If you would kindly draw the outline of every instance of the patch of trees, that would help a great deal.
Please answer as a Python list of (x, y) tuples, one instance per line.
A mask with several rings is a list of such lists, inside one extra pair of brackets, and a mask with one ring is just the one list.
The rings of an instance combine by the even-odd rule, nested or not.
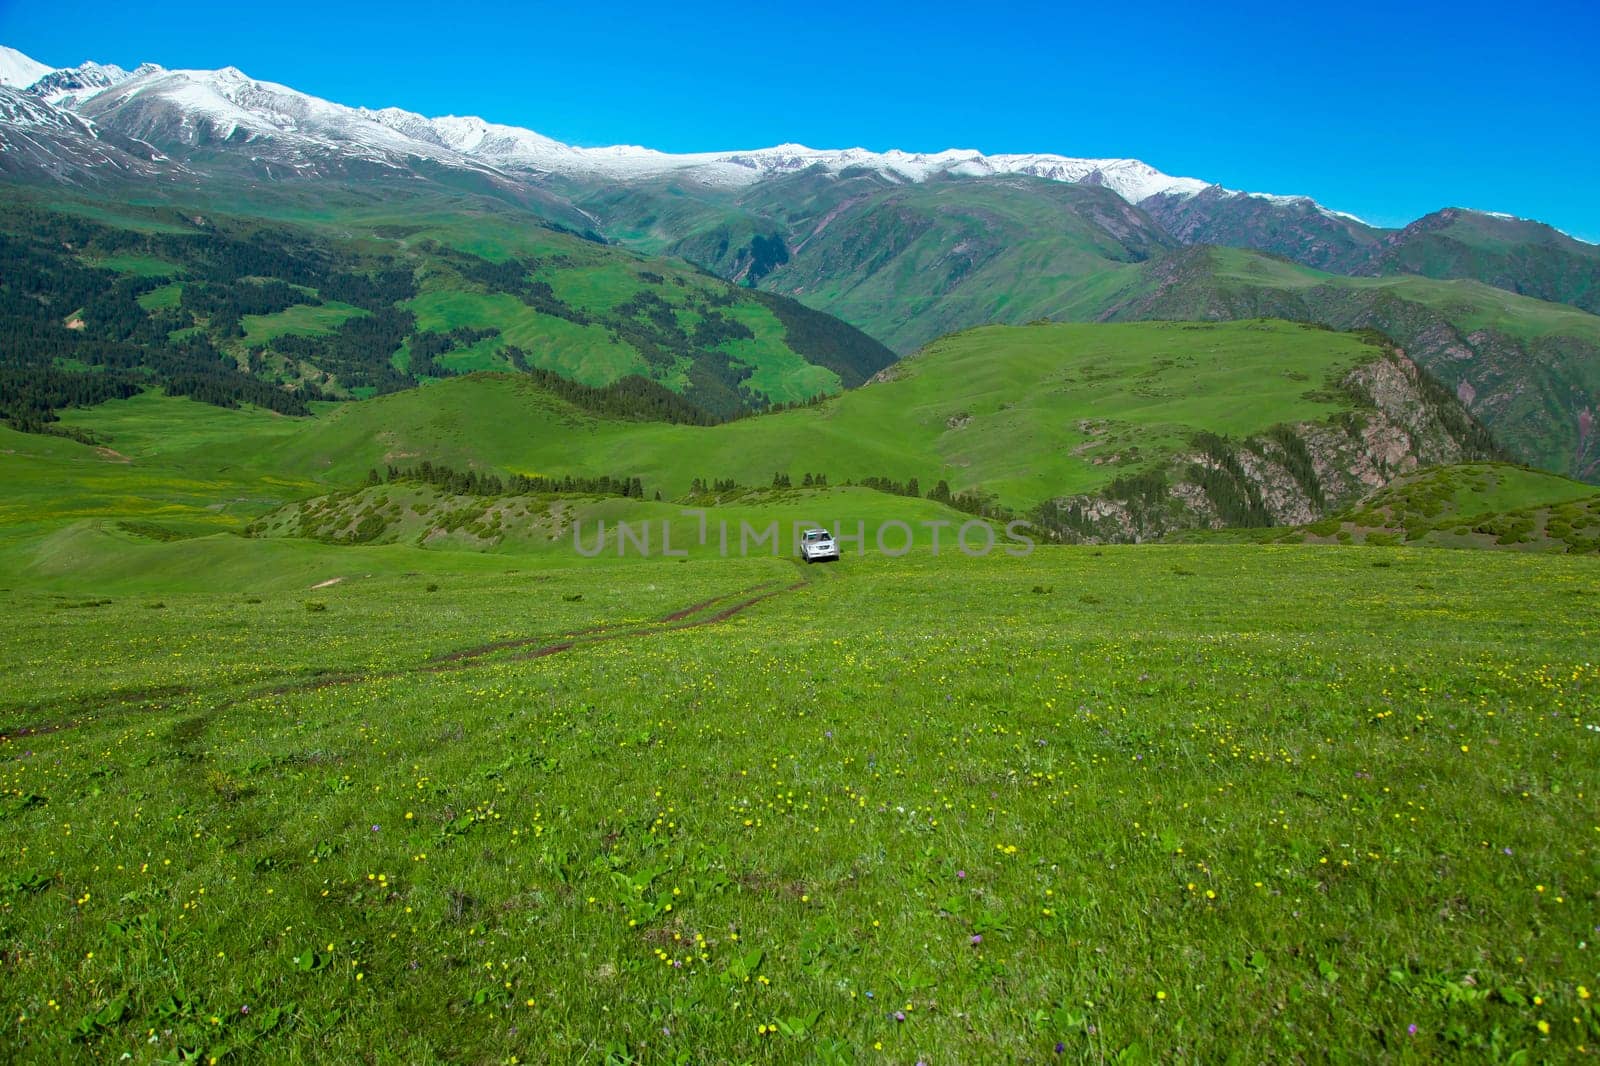
[[(1160, 514), (1170, 505), (1169, 484), (1165, 470), (1158, 467), (1136, 473), (1122, 475), (1114, 479), (1101, 490), (1102, 496), (1123, 502), (1136, 527), (1154, 527), (1159, 525)], [(1028, 514), (1029, 521), (1059, 540), (1099, 537), (1104, 532), (1086, 512), (1081, 502), (1049, 499), (1038, 503)]]
[(859, 386), (874, 374), (896, 361), (894, 352), (865, 333), (832, 316), (811, 309), (789, 298), (759, 290), (751, 290), (749, 294), (768, 308), (783, 324), (787, 345), (812, 363), (834, 370), (846, 388)]
[(690, 491), (692, 495), (703, 495), (709, 493), (719, 494), (739, 491), (742, 487), (733, 479), (718, 479), (708, 482), (703, 478), (697, 476), (692, 482)]
[(720, 418), (728, 419), (757, 405), (761, 397), (743, 384), (754, 372), (710, 344), (754, 334), (746, 327), (713, 311), (702, 312), (706, 332), (700, 336), (709, 344), (690, 336), (678, 322), (677, 309), (652, 291), (641, 290), (598, 320), (610, 330), (613, 341), (634, 347), (649, 365), (665, 371), (686, 358), (688, 382), (682, 395), (694, 405)]
[[(123, 277), (85, 264), (76, 255), (77, 242), (96, 241), (105, 228), (44, 215), (40, 218), (42, 234), (0, 234), (0, 256), (8, 266), (0, 278), (0, 369), (5, 375), (0, 410), (8, 424), (33, 429), (55, 421), (55, 409), (129, 397), (145, 385), (160, 385), (168, 392), (226, 406), (252, 403), (288, 414), (305, 414), (307, 394), (285, 392), (243, 373), (203, 337), (168, 338), (169, 331), (187, 324), (189, 318), (180, 309), (152, 314), (138, 304), (138, 296), (161, 284), (159, 279)], [(15, 214), (7, 211), (0, 221), (15, 222)], [(120, 251), (124, 242), (110, 240)]]
[(537, 259), (515, 257), (499, 262), (433, 245), (431, 251), (445, 260), (467, 280), (483, 286), (491, 291), (512, 295), (535, 311), (582, 325), (589, 325), (593, 319), (586, 313), (573, 307), (557, 296), (550, 283), (531, 277), (541, 266)]
[(588, 228), (579, 230), (554, 221), (540, 222), (541, 228), (575, 237), (588, 242), (603, 245), (611, 244), (609, 240), (592, 229)]
[(417, 482), (429, 484), (454, 495), (487, 496), (538, 494), (573, 494), (614, 496), (643, 499), (644, 491), (641, 478), (603, 475), (598, 477), (572, 476), (557, 477), (513, 475), (506, 477), (469, 470), (461, 471), (425, 460), (415, 467), (388, 466), (381, 480), (377, 470), (368, 471), (368, 484), (375, 485), (382, 482)]
[[(896, 481), (886, 477), (869, 476), (861, 479), (857, 484), (887, 494), (911, 497), (921, 497), (918, 479), (914, 477), (905, 482)], [(951, 498), (946, 483), (942, 481), (938, 484), (945, 486), (945, 503)], [(931, 493), (929, 498), (934, 498)]]
[(180, 312), (157, 318), (150, 315), (138, 302), (138, 297), (161, 284), (158, 279), (117, 277), (112, 274), (102, 290), (92, 295), (80, 309), (76, 319), (81, 323), (80, 331), (86, 336), (157, 346), (165, 343), (168, 329), (188, 326), (191, 320)]
[(218, 336), (232, 338), (244, 336), (241, 319), (246, 315), (267, 315), (277, 313), (297, 304), (320, 305), (321, 300), (281, 281), (269, 280), (240, 280), (229, 282), (188, 282), (181, 287), (179, 309), (189, 315), (203, 317), (208, 321), (210, 332)]
[(367, 315), (348, 319), (327, 335), (283, 335), (273, 341), (273, 348), (282, 354), (311, 363), (336, 377), (349, 388), (370, 387), (380, 394), (402, 390), (416, 384), (411, 376), (396, 369), (390, 359), (414, 328), (415, 316), (408, 310), (390, 306), (380, 308)]
[(747, 410), (760, 400), (760, 396), (742, 385), (753, 373), (751, 368), (735, 362), (725, 353), (712, 350), (697, 352), (687, 374), (688, 383), (684, 391), (684, 397), (697, 406), (725, 420)]
[(288, 415), (309, 415), (308, 401), (326, 398), (314, 383), (306, 382), (292, 392), (271, 383), (242, 374), (227, 367), (216, 369), (196, 367), (169, 371), (162, 386), (167, 395), (182, 396), (220, 407), (235, 408), (247, 403)]
[(1267, 438), (1278, 445), (1280, 450), (1279, 460), (1319, 512), (1327, 508), (1325, 494), (1312, 457), (1303, 439), (1290, 426), (1276, 426), (1267, 432)]
[[(273, 347), (340, 374), (347, 383), (391, 389), (412, 383), (370, 355), (384, 344), (383, 362), (413, 325), (407, 312), (392, 312), (391, 304), (417, 294), (411, 268), (373, 264), (292, 230), (242, 226), (204, 226), (187, 233), (146, 233), (109, 226), (16, 202), (0, 206), (0, 336), (0, 367), (6, 371), (5, 418), (14, 424), (41, 425), (50, 422), (57, 406), (99, 402), (148, 385), (205, 402), (229, 407), (250, 403), (287, 414), (308, 414), (307, 401), (323, 395), (307, 382), (291, 390), (243, 371), (212, 342), (241, 335), (244, 314), (273, 314), (295, 305), (335, 299), (372, 312), (377, 321), (352, 320), (332, 338), (282, 338)], [(147, 311), (138, 297), (168, 282), (164, 277), (128, 277), (91, 266), (87, 261), (113, 254), (147, 256), (171, 262), (185, 277), (177, 306)], [(184, 333), (199, 317), (207, 325), (204, 334)], [(267, 362), (257, 352), (250, 365), (265, 374)], [(194, 224), (175, 212), (170, 222)]]
[(751, 412), (751, 414), (774, 413), (780, 413), (786, 411), (798, 410), (819, 405), (829, 398), (829, 394), (819, 393), (807, 399), (774, 403), (770, 404), (760, 412)]
[(1232, 446), (1227, 440), (1215, 434), (1202, 431), (1193, 439), (1192, 444), (1209, 462), (1191, 464), (1188, 471), (1188, 480), (1202, 489), (1226, 526), (1238, 528), (1258, 528), (1272, 525), (1272, 520), (1261, 497), (1258, 486), (1246, 475)]
[(91, 371), (65, 371), (50, 367), (28, 368), (0, 365), (0, 419), (22, 432), (41, 432), (47, 424), (57, 420), (56, 411), (63, 408), (92, 406), (112, 399), (129, 398), (142, 390), (138, 380), (134, 375), (121, 372)]
[[(699, 315), (691, 330), (679, 323), (679, 308), (648, 287), (637, 291), (608, 311), (582, 311), (560, 299), (549, 284), (531, 276), (550, 263), (516, 256), (499, 263), (429, 243), (427, 250), (450, 264), (462, 277), (491, 291), (512, 294), (533, 310), (582, 325), (601, 325), (614, 343), (634, 348), (653, 371), (662, 372), (687, 364), (688, 381), (683, 394), (693, 406), (725, 420), (761, 407), (764, 398), (747, 384), (753, 370), (718, 349), (727, 344), (756, 337), (752, 328), (719, 310), (735, 304), (734, 291), (720, 286), (691, 298), (687, 306)], [(858, 384), (896, 358), (890, 350), (841, 321), (768, 293), (754, 294), (775, 313), (784, 327), (788, 344), (810, 361), (831, 368), (849, 385)], [(758, 238), (766, 260), (788, 256), (780, 237)], [(666, 280), (661, 274), (643, 270), (638, 276), (644, 282), (657, 286)], [(526, 353), (506, 351), (518, 370), (526, 363)]]
[(439, 378), (453, 376), (459, 372), (436, 362), (439, 357), (448, 353), (500, 335), (499, 328), (476, 329), (469, 327), (458, 327), (446, 332), (420, 331), (412, 335), (408, 343), (410, 358), (408, 370), (414, 377), (426, 376)]
[(755, 333), (743, 323), (723, 315), (716, 311), (707, 309), (702, 311), (691, 338), (693, 344), (702, 348), (712, 348), (724, 343), (754, 339)]
[(753, 238), (748, 248), (750, 264), (746, 274), (746, 281), (752, 287), (773, 270), (789, 261), (790, 253), (782, 237), (776, 233), (769, 235), (758, 235)]
[(639, 290), (628, 299), (614, 308), (605, 323), (616, 339), (625, 341), (637, 348), (648, 363), (658, 366), (670, 366), (689, 343), (688, 336), (678, 323), (675, 309), (666, 300), (647, 290)]
[(993, 495), (979, 490), (969, 490), (954, 494), (945, 480), (941, 478), (927, 494), (928, 499), (945, 504), (953, 509), (981, 517), (1007, 520), (1014, 516), (1012, 512), (998, 503)]
[(713, 425), (718, 420), (682, 396), (653, 381), (637, 375), (628, 375), (608, 385), (596, 387), (573, 381), (551, 371), (528, 366), (525, 353), (512, 346), (503, 350), (534, 382), (580, 409), (609, 418), (656, 421), (690, 425)]

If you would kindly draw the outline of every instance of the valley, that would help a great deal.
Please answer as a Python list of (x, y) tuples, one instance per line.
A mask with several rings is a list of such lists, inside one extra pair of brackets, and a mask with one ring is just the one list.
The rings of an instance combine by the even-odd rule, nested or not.
[[(1594, 956), (1600, 759), (1600, 250), (1540, 222), (1450, 206), (1387, 228), (1302, 196), (1243, 191), (1132, 160), (1013, 152), (776, 148), (685, 152), (569, 143), (515, 125), (389, 106), (381, 84), (354, 107), (239, 71), (98, 63), (55, 68), (0, 46), (0, 866), (0, 1059), (10, 1062), (938, 1063), (1585, 1061), (1600, 1043)], [(840, 557), (811, 565), (796, 547), (803, 530), (829, 530)]]

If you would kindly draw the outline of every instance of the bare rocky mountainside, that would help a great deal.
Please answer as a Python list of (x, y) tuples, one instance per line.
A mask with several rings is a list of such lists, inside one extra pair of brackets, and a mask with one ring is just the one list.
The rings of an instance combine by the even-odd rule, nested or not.
[(1353, 409), (1327, 419), (1279, 425), (1239, 441), (1207, 433), (1197, 434), (1189, 446), (1136, 476), (1120, 478), (1097, 492), (1056, 498), (1039, 510), (1047, 525), (1068, 541), (1136, 542), (1155, 539), (1178, 530), (1302, 526), (1340, 511), (1400, 476), (1422, 468), (1496, 457), (1498, 450), (1489, 432), (1402, 351), (1374, 338), (1382, 354), (1340, 376), (1334, 388), (1352, 401)]

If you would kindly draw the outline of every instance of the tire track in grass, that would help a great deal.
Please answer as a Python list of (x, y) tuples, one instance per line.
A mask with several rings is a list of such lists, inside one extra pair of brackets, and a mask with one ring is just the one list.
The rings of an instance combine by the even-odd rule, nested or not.
[[(730, 598), (726, 595), (676, 611), (652, 626), (642, 626), (615, 632), (606, 632), (586, 640), (565, 640), (559, 643), (549, 643), (506, 659), (510, 663), (521, 663), (527, 659), (539, 659), (575, 648), (618, 640), (635, 640), (667, 632), (675, 632), (721, 623), (765, 600), (806, 586), (805, 580), (776, 589), (769, 583), (746, 591), (747, 598), (703, 618), (696, 618), (699, 612), (714, 604)], [(767, 589), (757, 595), (748, 595), (758, 589)], [(738, 591), (729, 595), (741, 595)]]
[[(619, 627), (619, 623), (602, 623), (557, 634), (554, 640), (549, 636), (508, 639), (457, 650), (437, 656), (429, 660), (425, 669), (435, 673), (431, 668), (490, 656), (503, 652), (534, 646), (541, 656), (551, 654), (551, 649), (564, 650), (587, 638), (599, 639)], [(736, 596), (750, 594), (771, 588), (777, 582), (767, 582), (748, 589), (725, 593), (668, 613), (651, 623), (631, 626), (623, 633), (613, 633), (613, 636), (645, 633), (654, 628), (683, 620)]]
[[(284, 681), (227, 698), (208, 713), (214, 714), (234, 706), (263, 698), (289, 695), (346, 685), (399, 678), (411, 675), (450, 673), (499, 662), (528, 661), (595, 644), (624, 639), (639, 639), (723, 622), (771, 598), (805, 587), (810, 581), (803, 579), (781, 588), (773, 581), (717, 596), (668, 613), (651, 623), (624, 628), (606, 623), (560, 634), (555, 640), (545, 636), (494, 642), (446, 653), (414, 666), (382, 671), (324, 673), (305, 679)], [(113, 694), (98, 700), (84, 700), (78, 707), (87, 717), (19, 725), (0, 731), (0, 743), (72, 729), (98, 718), (87, 713), (98, 710), (150, 711), (172, 706), (169, 700), (139, 700), (143, 692)], [(164, 696), (197, 695), (196, 689), (185, 687), (160, 693)], [(709, 614), (704, 613), (736, 597), (744, 597)], [(503, 656), (499, 653), (527, 648), (516, 655)]]

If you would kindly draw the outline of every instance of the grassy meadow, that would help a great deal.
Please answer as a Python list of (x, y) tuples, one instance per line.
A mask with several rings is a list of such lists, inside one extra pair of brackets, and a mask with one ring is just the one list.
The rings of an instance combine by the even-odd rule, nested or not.
[[(813, 406), (707, 427), (598, 418), (511, 376), (477, 375), (295, 418), (147, 394), (65, 413), (100, 444), (0, 430), (0, 1059), (19, 1062), (770, 1063), (1572, 1061), (1596, 1048), (1600, 888), (1600, 554), (1460, 551), (1405, 545), (1387, 525), (1360, 544), (1219, 543), (963, 553), (930, 526), (969, 520), (939, 503), (842, 483), (871, 475), (982, 486), (1021, 506), (1052, 484), (1090, 488), (1202, 430), (1236, 436), (1347, 410), (1326, 383), (1373, 352), (1356, 338), (1281, 323), (979, 329), (941, 341), (881, 381)], [(1544, 507), (1541, 535), (1589, 536), (1590, 487), (1502, 464), (1423, 473), (1363, 502), (1360, 520), (1454, 529)], [(648, 496), (464, 495), (418, 480), (365, 484), (367, 469), (428, 459), (465, 472), (640, 476)], [(859, 521), (868, 537), (828, 566), (800, 565), (786, 545), (792, 523)], [(735, 530), (777, 521), (783, 542), (742, 555), (695, 542), (692, 507)], [(676, 556), (622, 549), (617, 522), (672, 523)], [(873, 532), (894, 520), (916, 530), (907, 555), (878, 551)], [(737, 478), (739, 489), (691, 493), (691, 479)]]
[[(387, 546), (347, 548), (220, 538), (109, 546), (131, 576), (5, 588), (7, 634), (0, 672), (1, 1040), (14, 1061), (873, 1062), (1574, 1059), (1600, 1041), (1593, 948), (1600, 846), (1595, 804), (1600, 571), (1596, 559), (1322, 546), (1041, 548), (1025, 559), (927, 552), (807, 568), (783, 558), (561, 561)], [(189, 562), (141, 582), (139, 556), (175, 551)]]

